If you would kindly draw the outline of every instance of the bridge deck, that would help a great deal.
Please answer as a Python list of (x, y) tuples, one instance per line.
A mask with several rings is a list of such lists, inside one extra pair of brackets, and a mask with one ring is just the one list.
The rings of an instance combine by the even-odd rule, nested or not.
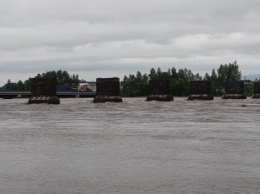
[[(57, 96), (60, 98), (83, 98), (94, 97), (96, 94), (96, 92), (57, 92)], [(15, 91), (0, 91), (0, 98), (10, 99), (15, 98), (29, 98), (31, 96), (31, 92), (27, 91), (21, 91), (23, 92)]]

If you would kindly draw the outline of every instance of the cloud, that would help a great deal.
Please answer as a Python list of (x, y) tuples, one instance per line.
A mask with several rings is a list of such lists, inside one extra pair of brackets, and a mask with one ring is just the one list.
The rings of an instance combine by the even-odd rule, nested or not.
[(53, 1), (45, 0), (34, 1), (30, 0), (1, 0), (0, 5), (0, 77), (1, 84), (5, 81), (2, 77), (10, 76), (11, 79), (13, 75), (23, 78), (29, 74), (31, 75), (47, 71), (60, 69), (78, 73), (81, 77), (87, 75), (93, 79), (104, 73), (119, 75), (134, 73), (139, 70), (147, 72), (153, 67), (161, 67), (163, 71), (171, 67), (182, 68), (186, 67), (197, 73), (211, 72), (212, 68), (216, 68), (221, 64), (232, 62), (237, 60), (241, 70), (248, 73), (258, 71), (258, 64), (260, 45), (259, 29), (260, 13), (260, 2), (256, 0), (239, 0), (235, 1), (227, 0), (212, 1), (208, 0), (152, 0), (148, 2), (143, 0), (133, 0), (128, 2), (120, 0), (98, 0), (94, 1), (86, 0), (59, 0)]

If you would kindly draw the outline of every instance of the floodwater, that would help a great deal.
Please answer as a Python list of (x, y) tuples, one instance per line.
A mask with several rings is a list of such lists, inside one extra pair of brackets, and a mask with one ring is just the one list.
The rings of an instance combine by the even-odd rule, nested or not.
[(124, 98), (122, 103), (113, 103), (93, 104), (92, 99), (80, 98), (61, 99), (61, 105), (34, 104), (30, 105), (26, 104), (28, 99), (0, 100), (0, 194), (7, 194), (111, 194), (164, 194), (179, 193), (183, 194), (204, 193), (218, 194), (241, 193), (260, 193), (260, 99), (232, 100), (224, 100), (217, 98), (213, 101), (188, 101), (184, 98), (177, 98), (172, 102), (146, 102), (144, 98)]

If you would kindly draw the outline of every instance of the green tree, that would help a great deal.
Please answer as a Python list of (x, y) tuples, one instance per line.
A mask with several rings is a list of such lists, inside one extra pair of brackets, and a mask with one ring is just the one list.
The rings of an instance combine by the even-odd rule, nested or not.
[(24, 91), (25, 87), (23, 82), (20, 80), (19, 80), (17, 84), (17, 90), (20, 91)]
[(207, 81), (211, 81), (211, 76), (207, 73), (205, 73), (204, 80)]
[(179, 77), (178, 76), (178, 74), (175, 67), (172, 67), (171, 70), (171, 76), (175, 78)]
[(155, 78), (157, 74), (156, 73), (155, 69), (153, 67), (150, 71), (149, 78), (150, 76), (150, 80), (151, 79)]
[[(49, 79), (56, 78), (56, 85), (59, 86), (67, 85), (68, 86), (79, 86), (77, 85), (81, 82), (86, 82), (84, 79), (80, 80), (78, 75), (73, 74), (71, 77), (67, 71), (59, 70), (57, 72), (55, 71), (47, 71), (46, 73), (42, 73), (42, 74), (39, 73), (34, 77), (39, 78), (47, 78)], [(30, 79), (28, 79), (23, 82), (20, 80), (16, 83), (11, 82), (10, 78), (4, 86), (3, 86), (6, 90), (15, 91), (19, 90), (22, 91), (26, 90), (29, 91), (30, 89)]]
[(211, 76), (211, 80), (212, 82), (216, 82), (218, 79), (217, 75), (214, 68), (213, 68)]
[(241, 71), (239, 70), (239, 66), (238, 66), (236, 61), (232, 62), (234, 63), (230, 63), (227, 65), (228, 64), (223, 65), (221, 64), (217, 71), (218, 73), (218, 78), (219, 82), (225, 83), (226, 82), (235, 82), (240, 80), (241, 78)]
[(7, 82), (3, 87), (7, 90), (10, 91), (17, 91), (18, 89), (18, 84), (17, 83), (13, 83), (9, 78)]

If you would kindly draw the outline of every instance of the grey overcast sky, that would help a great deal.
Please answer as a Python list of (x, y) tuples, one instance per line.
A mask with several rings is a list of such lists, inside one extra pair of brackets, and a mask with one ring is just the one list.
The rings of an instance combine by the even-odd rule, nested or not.
[(13, 81), (24, 80), (37, 74), (59, 69), (66, 70), (71, 74), (76, 73), (81, 79), (94, 80), (98, 77), (122, 77), (130, 73), (135, 74), (138, 70), (144, 73), (149, 73), (150, 69), (160, 67), (164, 71), (174, 66), (177, 70), (184, 67), (191, 69), (193, 73), (200, 73), (203, 77), (206, 71), (210, 73), (213, 68), (217, 69), (220, 64), (226, 64), (236, 60), (243, 75), (260, 73), (259, 61), (260, 55), (260, 0), (133, 0), (129, 1), (121, 0), (0, 0), (0, 85), (6, 84), (8, 77)]

